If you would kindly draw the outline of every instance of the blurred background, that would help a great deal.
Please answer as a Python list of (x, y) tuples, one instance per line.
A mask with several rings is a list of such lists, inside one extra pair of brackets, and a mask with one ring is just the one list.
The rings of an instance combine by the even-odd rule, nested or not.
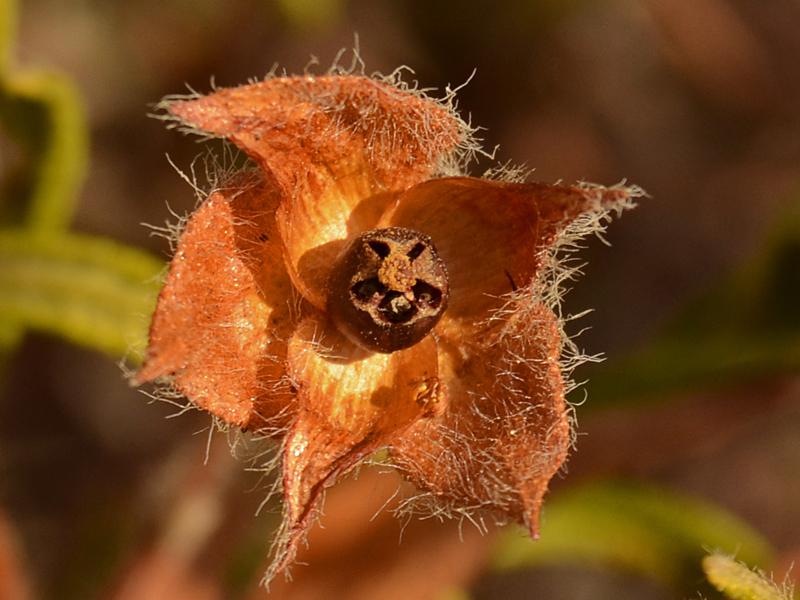
[[(97, 0), (0, 0), (0, 598), (257, 598), (279, 507), (270, 505), (254, 517), (268, 483), (230, 457), (224, 436), (209, 436), (209, 417), (160, 403), (129, 387), (119, 361), (134, 366), (169, 245), (141, 223), (161, 225), (194, 209), (195, 194), (169, 165), (165, 154), (184, 170), (204, 148), (146, 115), (167, 94), (237, 84), (279, 67), (298, 74), (317, 56), (323, 73), (341, 48), (353, 48), (356, 33), (368, 73), (409, 65), (423, 88), (469, 83), (459, 93), (459, 106), (500, 161), (535, 168), (531, 178), (548, 182), (585, 180), (609, 185), (624, 179), (641, 186), (652, 196), (609, 228), (610, 249), (595, 239), (587, 240), (585, 275), (566, 298), (567, 312), (595, 311), (571, 325), (585, 351), (606, 354), (605, 363), (579, 368), (575, 377), (591, 381), (574, 394), (580, 428), (578, 448), (545, 507), (542, 539), (534, 544), (513, 527), (481, 537), (469, 523), (411, 522), (399, 543), (401, 524), (385, 512), (372, 518), (398, 485), (392, 475), (366, 469), (329, 493), (322, 528), (314, 531), (291, 583), (275, 581), (272, 598), (631, 598), (719, 597), (702, 575), (700, 559), (718, 548), (782, 580), (800, 558), (800, 41), (800, 4), (795, 0), (546, 0), (433, 2), (422, 0), (151, 0), (112, 2)], [(494, 164), (485, 159), (470, 170), (477, 176)]]

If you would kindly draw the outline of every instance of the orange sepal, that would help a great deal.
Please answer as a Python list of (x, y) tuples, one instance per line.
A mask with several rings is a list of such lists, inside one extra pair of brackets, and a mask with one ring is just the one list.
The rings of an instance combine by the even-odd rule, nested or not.
[(404, 192), (381, 219), (380, 226), (397, 226), (417, 229), (431, 237), (448, 270), (450, 285), (449, 306), (436, 330), (454, 343), (461, 343), (476, 335), (496, 310), (508, 302), (508, 294), (528, 286), (536, 278), (556, 239), (570, 224), (583, 215), (597, 215), (609, 210), (626, 206), (637, 192), (623, 187), (605, 188), (598, 186), (568, 186), (539, 183), (510, 183), (467, 177), (451, 177), (424, 182)]
[(242, 175), (211, 194), (190, 218), (181, 236), (152, 320), (147, 358), (136, 378), (138, 383), (165, 378), (196, 405), (231, 425), (254, 428), (285, 427), (286, 416), (293, 397), (285, 378), (286, 340), (294, 326), (291, 308), (292, 287), (281, 256), (281, 246), (274, 222), (274, 213), (278, 198), (274, 190), (254, 174)]
[[(446, 106), (417, 94), (398, 89), (395, 85), (361, 76), (281, 77), (239, 87), (218, 90), (207, 96), (166, 102), (167, 111), (185, 125), (231, 140), (246, 152), (273, 178), (283, 195), (277, 224), (286, 247), (290, 275), (297, 289), (317, 307), (324, 310), (329, 269), (346, 238), (374, 225), (352, 215), (361, 202), (378, 194), (377, 204), (384, 202), (383, 193), (396, 193), (432, 176), (448, 162), (457, 148), (467, 142), (468, 130), (465, 124)], [(361, 216), (375, 211), (366, 209)]]
[(320, 316), (303, 320), (289, 341), (288, 356), (289, 373), (298, 388), (299, 413), (284, 442), (282, 467), (284, 488), (285, 536), (279, 543), (277, 560), (270, 571), (277, 572), (293, 560), (297, 544), (303, 538), (315, 515), (321, 493), (339, 477), (375, 451), (386, 446), (417, 420), (435, 412), (439, 399), (436, 341), (430, 337), (410, 348), (389, 354), (371, 353), (356, 347)]
[(539, 511), (550, 480), (565, 461), (571, 440), (571, 430), (560, 367), (561, 336), (557, 318), (549, 308), (534, 302), (519, 308), (501, 329), (466, 357), (454, 347), (440, 346), (440, 375), (446, 408), (429, 419), (419, 420), (391, 444), (390, 454), (397, 468), (423, 491), (431, 494), (440, 510), (484, 509), (525, 524), (534, 538), (538, 535)]

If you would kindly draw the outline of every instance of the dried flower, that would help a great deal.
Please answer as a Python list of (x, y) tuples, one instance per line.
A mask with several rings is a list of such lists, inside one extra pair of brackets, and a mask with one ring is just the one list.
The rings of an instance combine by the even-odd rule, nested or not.
[(476, 147), (469, 128), (453, 111), (452, 94), (438, 102), (392, 78), (378, 79), (335, 72), (325, 76), (279, 77), (202, 96), (167, 98), (166, 117), (191, 131), (228, 139), (245, 152), (258, 167), (242, 171), (210, 192), (183, 230), (152, 323), (148, 356), (137, 381), (162, 379), (221, 422), (279, 440), (285, 518), (271, 575), (293, 559), (297, 544), (317, 515), (322, 490), (378, 449), (388, 449), (389, 462), (422, 492), (416, 499), (442, 514), (465, 514), (478, 510), (525, 523), (536, 537), (541, 504), (549, 481), (565, 461), (572, 437), (565, 368), (574, 347), (564, 335), (558, 312), (558, 282), (571, 272), (558, 264), (556, 255), (580, 235), (601, 229), (610, 211), (629, 207), (637, 188), (551, 185), (465, 177), (461, 171)]

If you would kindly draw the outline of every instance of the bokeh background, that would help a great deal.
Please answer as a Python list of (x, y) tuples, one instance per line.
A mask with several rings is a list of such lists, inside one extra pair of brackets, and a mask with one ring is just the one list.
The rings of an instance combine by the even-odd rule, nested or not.
[[(608, 241), (587, 240), (585, 274), (566, 299), (567, 312), (595, 311), (572, 325), (583, 348), (609, 360), (579, 369), (575, 376), (591, 381), (571, 399), (579, 403), (579, 445), (545, 510), (543, 540), (532, 544), (513, 529), (482, 536), (468, 523), (411, 522), (398, 544), (402, 525), (378, 510), (399, 484), (389, 475), (368, 468), (330, 493), (321, 530), (315, 531), (292, 583), (275, 582), (270, 598), (633, 598), (716, 597), (699, 568), (702, 554), (719, 547), (782, 579), (800, 555), (800, 46), (800, 5), (794, 0), (547, 0), (432, 2), (425, 0), (145, 0), (114, 2), (98, 0), (0, 0), (0, 341), (0, 598), (262, 598), (258, 585), (280, 509), (271, 505), (254, 517), (268, 483), (230, 455), (223, 435), (208, 437), (208, 416), (159, 403), (128, 386), (119, 361), (141, 340), (159, 266), (169, 258), (169, 245), (141, 223), (160, 225), (193, 209), (195, 195), (166, 160), (186, 169), (203, 148), (147, 116), (153, 104), (166, 94), (232, 85), (266, 74), (275, 63), (288, 72), (325, 71), (340, 50), (358, 45), (368, 73), (409, 65), (423, 87), (460, 86), (459, 103), (499, 161), (534, 168), (532, 179), (640, 184), (652, 197), (610, 227)], [(125, 286), (108, 284), (118, 267), (125, 264)], [(477, 175), (495, 164), (484, 158), (471, 169)]]

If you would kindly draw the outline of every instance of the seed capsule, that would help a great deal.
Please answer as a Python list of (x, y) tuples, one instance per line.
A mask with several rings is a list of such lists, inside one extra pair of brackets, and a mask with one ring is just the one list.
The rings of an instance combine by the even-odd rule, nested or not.
[(351, 341), (368, 350), (387, 353), (409, 347), (423, 339), (437, 323), (447, 306), (449, 286), (446, 268), (429, 237), (411, 229), (392, 227), (364, 232), (350, 243), (340, 256), (331, 276), (328, 309), (336, 325)]

